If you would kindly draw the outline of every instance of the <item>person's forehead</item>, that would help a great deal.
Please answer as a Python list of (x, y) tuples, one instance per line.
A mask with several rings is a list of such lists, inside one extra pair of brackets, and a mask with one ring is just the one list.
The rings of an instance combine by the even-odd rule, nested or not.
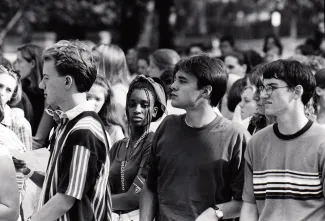
[(287, 85), (285, 84), (287, 83), (282, 80), (274, 78), (269, 78), (271, 79), (264, 79), (263, 81), (264, 85), (280, 85), (278, 86)]
[(238, 64), (238, 59), (236, 57), (232, 56), (228, 56), (225, 58), (225, 62), (226, 66), (228, 64)]
[(184, 79), (190, 80), (197, 81), (197, 77), (194, 75), (193, 74), (182, 71), (177, 71), (177, 74), (176, 72), (175, 77), (182, 78), (186, 78)]
[(43, 67), (43, 73), (44, 75), (53, 76), (59, 76), (59, 74), (55, 66), (55, 61), (53, 60), (46, 60), (45, 62), (44, 60)]
[(148, 89), (142, 88), (144, 89), (134, 89), (130, 97), (130, 100), (137, 101), (148, 101), (148, 99), (153, 100), (153, 95)]

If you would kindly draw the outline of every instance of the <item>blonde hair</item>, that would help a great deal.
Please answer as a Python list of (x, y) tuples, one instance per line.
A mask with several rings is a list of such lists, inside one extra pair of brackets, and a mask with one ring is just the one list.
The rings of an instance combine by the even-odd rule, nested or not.
[(98, 75), (102, 76), (107, 78), (111, 84), (112, 85), (118, 84), (119, 83), (127, 85), (129, 84), (129, 70), (127, 64), (125, 55), (122, 49), (116, 45), (112, 45), (100, 44), (95, 50), (99, 53), (99, 57), (97, 61), (97, 69)]

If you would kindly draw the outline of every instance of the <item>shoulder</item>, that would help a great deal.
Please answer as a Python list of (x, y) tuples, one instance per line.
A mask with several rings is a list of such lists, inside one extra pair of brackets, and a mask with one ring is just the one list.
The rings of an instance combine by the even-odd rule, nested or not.
[(182, 116), (183, 118), (185, 114), (182, 115), (168, 115), (163, 119), (155, 132), (155, 134), (165, 133), (169, 131), (171, 131), (166, 128), (173, 127), (173, 130), (176, 130), (176, 127), (181, 124)]
[(216, 123), (215, 127), (219, 127), (223, 129), (228, 135), (238, 136), (242, 136), (247, 137), (247, 139), (251, 137), (246, 128), (241, 124), (231, 121), (226, 118), (222, 117), (220, 117), (221, 119)]
[(264, 128), (256, 133), (251, 137), (250, 142), (252, 144), (264, 143), (271, 138), (271, 135), (274, 135), (273, 127), (273, 123), (272, 125), (270, 125)]
[[(68, 127), (70, 123), (71, 128), (70, 131), (70, 136), (79, 139), (82, 137), (86, 137), (88, 138), (93, 137), (98, 139), (104, 143), (105, 143), (105, 140), (106, 132), (101, 123), (98, 116), (95, 112), (84, 112), (70, 122), (68, 123)], [(86, 139), (81, 139), (84, 140), (88, 140)]]

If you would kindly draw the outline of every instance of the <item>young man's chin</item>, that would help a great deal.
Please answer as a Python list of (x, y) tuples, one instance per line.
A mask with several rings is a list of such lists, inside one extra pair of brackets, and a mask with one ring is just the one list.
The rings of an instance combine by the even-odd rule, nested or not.
[(174, 100), (171, 100), (171, 105), (176, 108), (182, 108), (182, 105), (178, 104), (180, 103)]

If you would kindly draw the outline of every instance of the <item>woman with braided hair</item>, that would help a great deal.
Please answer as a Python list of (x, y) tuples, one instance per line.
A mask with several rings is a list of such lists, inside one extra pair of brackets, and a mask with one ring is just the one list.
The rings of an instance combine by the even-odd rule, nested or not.
[(143, 75), (139, 75), (131, 83), (127, 94), (126, 111), (130, 133), (130, 137), (119, 141), (111, 148), (110, 153), (110, 163), (111, 161), (109, 180), (112, 196), (112, 204), (114, 213), (114, 217), (118, 220), (139, 220), (139, 198), (142, 187), (147, 175), (147, 165), (153, 137), (153, 132), (149, 132), (150, 123), (159, 119), (164, 113), (166, 106), (166, 93), (163, 86), (152, 79)]

